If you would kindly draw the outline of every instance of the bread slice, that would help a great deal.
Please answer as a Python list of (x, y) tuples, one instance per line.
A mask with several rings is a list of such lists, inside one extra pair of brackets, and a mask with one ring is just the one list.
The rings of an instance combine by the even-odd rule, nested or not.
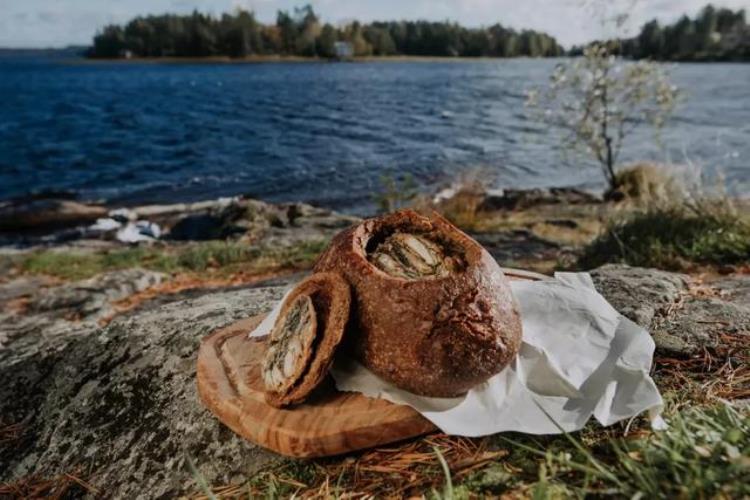
[(348, 340), (357, 359), (377, 375), (410, 392), (433, 397), (452, 397), (463, 393), (501, 371), (517, 354), (521, 341), (521, 325), (519, 313), (508, 282), (494, 259), (474, 240), (437, 214), (425, 216), (409, 209), (381, 217), (369, 219), (337, 235), (315, 265), (315, 272), (339, 272), (351, 285), (354, 296), (352, 331)]
[(280, 407), (302, 403), (325, 378), (333, 361), (334, 353), (341, 342), (349, 319), (351, 307), (351, 294), (349, 284), (337, 273), (316, 273), (298, 284), (286, 299), (268, 340), (268, 349), (262, 365), (262, 377), (266, 386), (266, 401), (273, 406)]
[(294, 300), (286, 302), (270, 334), (267, 351), (264, 357), (262, 371), (262, 378), (267, 391), (286, 393), (304, 373), (311, 359), (313, 343), (317, 333), (317, 316), (311, 298), (307, 295), (298, 295)]

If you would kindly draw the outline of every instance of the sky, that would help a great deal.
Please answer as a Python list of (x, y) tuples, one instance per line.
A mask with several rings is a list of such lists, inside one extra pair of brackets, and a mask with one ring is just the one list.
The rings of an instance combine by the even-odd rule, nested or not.
[[(622, 28), (624, 35), (633, 34), (645, 22), (653, 18), (670, 23), (684, 13), (695, 15), (708, 0), (404, 0), (0, 0), (0, 47), (63, 47), (69, 45), (88, 45), (97, 30), (110, 23), (123, 23), (139, 14), (188, 13), (195, 9), (212, 14), (230, 12), (238, 7), (254, 11), (261, 22), (274, 22), (277, 9), (289, 9), (310, 2), (323, 21), (337, 24), (354, 18), (362, 21), (410, 19), (449, 20), (473, 27), (490, 25), (497, 22), (517, 29), (530, 28), (554, 35), (565, 47), (616, 34), (613, 23), (601, 23), (598, 6), (605, 5), (613, 13), (630, 12), (628, 24)], [(736, 9), (745, 8), (750, 13), (750, 0), (715, 0), (712, 4)]]

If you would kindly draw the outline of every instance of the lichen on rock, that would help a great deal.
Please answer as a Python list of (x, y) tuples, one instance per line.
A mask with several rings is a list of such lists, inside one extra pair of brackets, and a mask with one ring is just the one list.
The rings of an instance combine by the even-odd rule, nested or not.
[(90, 326), (61, 337), (55, 349), (41, 350), (32, 355), (27, 351), (16, 352), (12, 345), (6, 349), (0, 368), (0, 413), (4, 423), (20, 423), (23, 430), (19, 440), (0, 446), (0, 481), (12, 481), (32, 474), (47, 477), (71, 471), (78, 466), (84, 467), (92, 484), (116, 498), (173, 497), (196, 488), (186, 464), (188, 456), (210, 484), (227, 483), (242, 479), (274, 457), (232, 433), (201, 405), (195, 385), (195, 365), (200, 339), (217, 328), (242, 318), (269, 310), (283, 294), (283, 286), (207, 294), (197, 298), (171, 303), (118, 318), (105, 328)]
[(703, 294), (692, 292), (696, 285), (690, 277), (686, 275), (652, 269), (609, 264), (594, 270), (591, 275), (598, 290), (619, 312), (651, 332), (655, 341), (657, 352), (672, 355), (690, 355), (698, 352), (705, 347), (716, 347), (721, 341), (721, 334), (750, 335), (750, 306), (742, 300), (750, 295), (750, 281), (742, 276), (727, 278), (705, 285), (713, 293)]

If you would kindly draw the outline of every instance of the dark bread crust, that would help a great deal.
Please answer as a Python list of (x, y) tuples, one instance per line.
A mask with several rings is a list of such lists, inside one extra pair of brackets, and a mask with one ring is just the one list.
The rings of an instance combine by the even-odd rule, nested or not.
[(265, 401), (274, 407), (281, 407), (301, 403), (325, 378), (333, 361), (335, 351), (341, 342), (350, 316), (351, 306), (351, 293), (350, 286), (340, 274), (323, 272), (312, 275), (296, 286), (286, 299), (282, 306), (281, 317), (299, 295), (310, 295), (316, 314), (317, 331), (307, 368), (299, 380), (288, 390), (282, 393), (270, 391), (266, 392)]
[[(315, 272), (334, 271), (342, 274), (352, 286), (355, 298), (352, 338), (348, 341), (357, 359), (379, 376), (408, 391), (425, 396), (448, 397), (459, 395), (496, 374), (511, 362), (519, 350), (521, 341), (521, 325), (519, 313), (508, 282), (494, 259), (474, 240), (437, 214), (427, 217), (409, 209), (381, 217), (367, 220), (337, 235), (315, 265)], [(449, 276), (409, 280), (391, 276), (380, 270), (367, 260), (367, 249), (371, 250), (378, 240), (397, 230), (421, 233), (461, 253), (465, 263), (464, 269)]]

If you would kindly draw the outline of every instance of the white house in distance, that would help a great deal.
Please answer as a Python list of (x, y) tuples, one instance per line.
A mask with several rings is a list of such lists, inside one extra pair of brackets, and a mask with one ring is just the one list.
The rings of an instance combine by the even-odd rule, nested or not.
[(334, 48), (337, 59), (349, 59), (353, 57), (353, 47), (351, 43), (344, 41), (338, 41), (334, 43)]

